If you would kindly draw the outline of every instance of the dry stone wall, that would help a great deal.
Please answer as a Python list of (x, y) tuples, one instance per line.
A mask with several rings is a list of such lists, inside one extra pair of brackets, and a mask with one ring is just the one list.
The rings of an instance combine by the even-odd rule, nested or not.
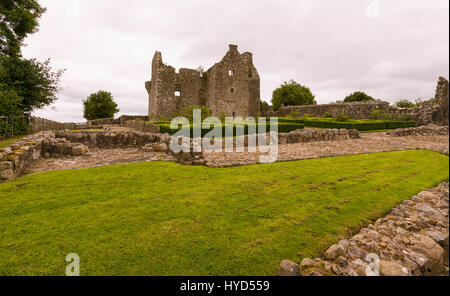
[(134, 120), (130, 121), (126, 121), (122, 126), (134, 129), (141, 132), (160, 133), (160, 129), (159, 125), (142, 121), (137, 121)]
[(138, 115), (121, 115), (121, 116), (115, 119), (114, 117), (91, 120), (87, 120), (86, 126), (89, 128), (102, 126), (107, 125), (123, 125), (127, 123), (129, 121), (135, 121), (137, 120), (146, 121), (150, 120), (148, 116)]
[(387, 135), (394, 136), (394, 137), (413, 136), (448, 136), (449, 134), (449, 128), (448, 126), (426, 125), (428, 126), (423, 126), (412, 128), (402, 128), (387, 132)]
[[(449, 253), (449, 183), (444, 183), (433, 189), (423, 191), (395, 208), (385, 217), (377, 220), (374, 224), (362, 229), (359, 233), (349, 239), (342, 240), (328, 249), (322, 258), (311, 259), (306, 258), (299, 265), (285, 259), (279, 267), (278, 275), (287, 276), (327, 276), (331, 275), (346, 276), (366, 276), (379, 269), (379, 276), (401, 276), (442, 275), (444, 271), (444, 266), (448, 267)], [(370, 265), (372, 259), (374, 264)]]
[(42, 157), (61, 157), (65, 155), (69, 155), (80, 156), (85, 154), (89, 151), (87, 147), (79, 143), (72, 143), (64, 139), (56, 139), (54, 132), (48, 131), (44, 131), (26, 137), (5, 148), (0, 148), (0, 183), (13, 180), (16, 177), (20, 176), (29, 165), (34, 161)]
[(375, 101), (377, 102), (365, 102), (343, 103), (322, 104), (316, 105), (295, 106), (291, 106), (281, 107), (279, 111), (274, 114), (276, 116), (284, 117), (295, 111), (303, 115), (307, 114), (311, 115), (315, 117), (322, 117), (326, 113), (330, 113), (334, 118), (339, 114), (344, 114), (348, 116), (353, 119), (367, 119), (371, 118), (372, 110), (386, 110), (390, 107), (388, 102)]
[(36, 117), (31, 117), (30, 120), (30, 129), (33, 134), (41, 131), (58, 130), (71, 129), (75, 129), (79, 126), (78, 125), (77, 123), (62, 123), (42, 118)]
[(152, 133), (134, 132), (127, 132), (101, 131), (92, 131), (72, 132), (67, 130), (58, 132), (54, 135), (58, 139), (65, 139), (73, 143), (80, 143), (90, 148), (110, 149), (114, 148), (131, 147), (137, 147), (146, 145), (146, 144), (158, 142), (171, 136), (167, 134)]
[(439, 77), (434, 99), (424, 102), (419, 106), (412, 108), (399, 108), (390, 106), (388, 102), (377, 101), (371, 102), (335, 103), (329, 104), (281, 107), (279, 111), (275, 112), (271, 111), (267, 112), (269, 116), (286, 116), (290, 114), (294, 111), (302, 115), (309, 114), (315, 117), (321, 117), (326, 113), (330, 113), (334, 118), (339, 114), (344, 114), (353, 119), (372, 119), (372, 110), (382, 110), (386, 111), (390, 119), (399, 120), (415, 120), (418, 126), (431, 124), (442, 125), (449, 125), (449, 83), (445, 78)]
[(293, 131), (289, 133), (279, 133), (279, 144), (289, 144), (306, 142), (323, 141), (331, 141), (340, 140), (355, 139), (360, 138), (360, 134), (358, 130), (352, 129), (353, 130), (341, 129), (306, 129), (300, 130)]

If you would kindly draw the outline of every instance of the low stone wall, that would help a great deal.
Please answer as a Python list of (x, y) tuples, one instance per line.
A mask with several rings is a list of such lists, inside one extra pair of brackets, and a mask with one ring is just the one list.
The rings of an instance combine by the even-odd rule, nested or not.
[(149, 116), (139, 115), (121, 115), (117, 120), (119, 124), (124, 124), (129, 121), (137, 121), (135, 120), (147, 121), (149, 120)]
[(114, 120), (114, 117), (109, 118), (105, 118), (93, 120), (88, 120), (86, 124), (89, 127), (93, 127), (107, 125), (123, 125), (127, 123), (129, 121), (135, 121), (137, 120), (148, 121), (149, 116), (137, 115), (122, 115), (118, 118)]
[(142, 132), (158, 133), (160, 132), (160, 128), (158, 125), (151, 123), (147, 123), (143, 121), (138, 121), (133, 120), (129, 121), (126, 121), (122, 126), (135, 129), (136, 130)]
[(311, 115), (315, 117), (322, 117), (326, 113), (330, 113), (334, 118), (339, 114), (344, 114), (348, 116), (353, 119), (367, 119), (371, 118), (372, 112), (374, 110), (386, 110), (390, 107), (388, 102), (374, 101), (376, 102), (365, 102), (343, 103), (322, 104), (316, 105), (294, 106), (281, 107), (280, 110), (275, 113), (276, 116), (284, 117), (295, 111), (300, 113), (302, 115), (307, 114)]
[(428, 126), (423, 126), (412, 128), (402, 128), (387, 132), (387, 135), (394, 136), (392, 137), (413, 136), (448, 136), (449, 134), (449, 128), (450, 127), (446, 126), (426, 125)]
[(55, 137), (61, 139), (65, 139), (73, 143), (80, 143), (89, 147), (90, 148), (94, 148), (109, 149), (125, 147), (137, 147), (156, 142), (165, 141), (171, 136), (167, 134), (135, 132), (124, 132), (102, 131), (91, 131), (71, 132), (67, 130), (66, 131), (56, 132)]
[(331, 141), (340, 140), (355, 139), (360, 138), (360, 134), (358, 130), (336, 129), (306, 129), (300, 130), (293, 131), (289, 133), (279, 133), (279, 144), (289, 144), (306, 142), (323, 141)]
[(107, 125), (118, 124), (118, 120), (117, 122), (113, 117), (109, 118), (105, 118), (93, 120), (88, 120), (86, 124), (87, 127), (93, 127)]
[(302, 261), (300, 265), (287, 260), (283, 261), (278, 270), (278, 275), (285, 276), (322, 276), (327, 275), (350, 276), (364, 276), (369, 275), (375, 270), (379, 269), (379, 276), (399, 276), (442, 275), (444, 271), (444, 265), (448, 267), (449, 253), (449, 183), (444, 183), (433, 189), (423, 191), (395, 208), (384, 218), (378, 219), (374, 224), (362, 229), (358, 234), (349, 239), (345, 239), (330, 247), (324, 254), (324, 259), (318, 258), (312, 260), (307, 258)]
[(78, 125), (77, 123), (62, 123), (42, 118), (36, 117), (31, 117), (30, 120), (30, 130), (32, 134), (42, 131), (58, 130), (71, 129), (75, 129), (79, 126)]
[(372, 119), (372, 110), (383, 110), (387, 112), (389, 118), (395, 120), (412, 120), (416, 122), (418, 126), (431, 124), (444, 125), (449, 125), (449, 83), (444, 77), (439, 77), (434, 99), (422, 103), (420, 106), (412, 108), (399, 108), (390, 106), (388, 102), (383, 102), (379, 101), (369, 102), (337, 103), (316, 105), (294, 106), (281, 107), (279, 111), (275, 112), (268, 112), (268, 116), (286, 116), (295, 111), (303, 116), (305, 114), (309, 114), (315, 117), (321, 117), (326, 113), (330, 113), (334, 118), (339, 114), (344, 114), (353, 119)]
[(89, 151), (87, 147), (78, 143), (72, 143), (64, 139), (56, 139), (54, 132), (48, 131), (44, 131), (26, 137), (5, 148), (0, 148), (0, 183), (13, 180), (16, 177), (20, 176), (29, 165), (34, 161), (42, 157), (60, 157), (66, 155), (71, 155), (78, 156), (86, 154)]

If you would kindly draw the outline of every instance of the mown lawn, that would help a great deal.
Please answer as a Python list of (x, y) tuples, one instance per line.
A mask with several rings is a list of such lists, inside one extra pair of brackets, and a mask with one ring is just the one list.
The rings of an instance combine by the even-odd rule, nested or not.
[(429, 151), (403, 151), (218, 169), (188, 166), (165, 162), (142, 163), (78, 170), (48, 172), (25, 176), (13, 182), (0, 185), (0, 275), (64, 275), (66, 266), (65, 258), (68, 253), (77, 253), (81, 260), (81, 275), (274, 275), (282, 258), (299, 262), (304, 257), (317, 257), (339, 238), (357, 230), (362, 226), (387, 213), (392, 207), (422, 190), (436, 185), (449, 177), (449, 157)]

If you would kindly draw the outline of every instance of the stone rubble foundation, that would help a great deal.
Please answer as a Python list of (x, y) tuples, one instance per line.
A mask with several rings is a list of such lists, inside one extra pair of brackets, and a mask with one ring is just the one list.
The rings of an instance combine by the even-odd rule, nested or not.
[[(359, 233), (349, 239), (345, 239), (330, 247), (321, 258), (312, 259), (306, 258), (299, 264), (286, 260), (281, 263), (277, 273), (281, 276), (362, 276), (373, 275), (372, 271), (379, 269), (379, 276), (431, 276), (444, 274), (444, 266), (449, 267), (449, 182), (441, 184), (433, 189), (425, 190), (395, 208), (385, 217), (377, 220), (374, 224), (362, 229)], [(372, 261), (379, 258), (379, 261)]]
[(423, 126), (412, 128), (402, 128), (387, 132), (387, 135), (395, 137), (414, 136), (436, 136), (443, 135), (441, 136), (449, 135), (449, 128), (448, 126), (426, 125), (428, 126)]
[(0, 149), (0, 183), (13, 180), (14, 178), (19, 176), (36, 160), (42, 157), (61, 157), (65, 155), (80, 156), (89, 152), (88, 146), (78, 143), (73, 143), (63, 138), (57, 139), (52, 131), (43, 131), (29, 136), (25, 137), (8, 147)]

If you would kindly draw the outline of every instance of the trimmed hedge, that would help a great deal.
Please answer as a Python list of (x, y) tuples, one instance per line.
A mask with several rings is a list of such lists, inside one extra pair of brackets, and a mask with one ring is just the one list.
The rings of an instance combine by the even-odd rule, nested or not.
[(304, 125), (308, 127), (324, 128), (353, 129), (360, 131), (381, 130), (402, 128), (409, 127), (416, 127), (416, 122), (412, 121), (392, 121), (370, 120), (351, 120), (348, 122), (338, 122), (331, 119), (317, 118), (304, 118)]
[[(299, 129), (304, 129), (304, 124), (285, 122), (278, 122), (278, 132), (285, 133), (293, 131)], [(181, 129), (181, 125), (176, 129), (170, 129), (170, 123), (165, 123), (163, 124), (159, 124), (161, 133), (167, 133), (171, 135), (175, 134), (175, 133)], [(226, 132), (233, 129), (233, 135), (236, 136), (236, 130), (239, 125), (225, 125), (224, 123), (222, 126), (222, 136), (226, 137)], [(270, 132), (270, 122), (267, 122), (265, 131), (262, 130), (259, 125), (255, 125), (255, 129), (256, 133)], [(212, 131), (214, 127), (209, 128), (211, 129), (201, 129), (201, 136), (204, 137), (211, 131)], [(244, 127), (244, 135), (249, 135), (249, 125), (240, 125)], [(192, 124), (188, 127), (190, 128), (190, 132), (191, 138), (193, 135), (193, 130), (194, 126)]]
[[(400, 121), (378, 120), (351, 120), (347, 122), (339, 122), (332, 118), (318, 118), (314, 117), (298, 118), (284, 118), (280, 117), (278, 120), (278, 132), (283, 133), (287, 133), (299, 129), (303, 129), (305, 126), (310, 127), (320, 128), (355, 129), (359, 131), (387, 130), (401, 128), (416, 127), (416, 122), (412, 121)], [(172, 135), (176, 133), (181, 127), (175, 130), (170, 129), (170, 122), (166, 121), (155, 121), (151, 123), (158, 124), (162, 133), (168, 133)], [(267, 124), (266, 131), (270, 131), (270, 118), (267, 118)], [(212, 130), (212, 128), (208, 130), (202, 130), (202, 137)], [(223, 130), (222, 132), (225, 136), (225, 130), (230, 127), (224, 124), (222, 126)], [(248, 135), (248, 125), (244, 125), (244, 134)], [(233, 134), (236, 135), (236, 126), (234, 126)], [(191, 127), (191, 136), (192, 132), (192, 124)]]

